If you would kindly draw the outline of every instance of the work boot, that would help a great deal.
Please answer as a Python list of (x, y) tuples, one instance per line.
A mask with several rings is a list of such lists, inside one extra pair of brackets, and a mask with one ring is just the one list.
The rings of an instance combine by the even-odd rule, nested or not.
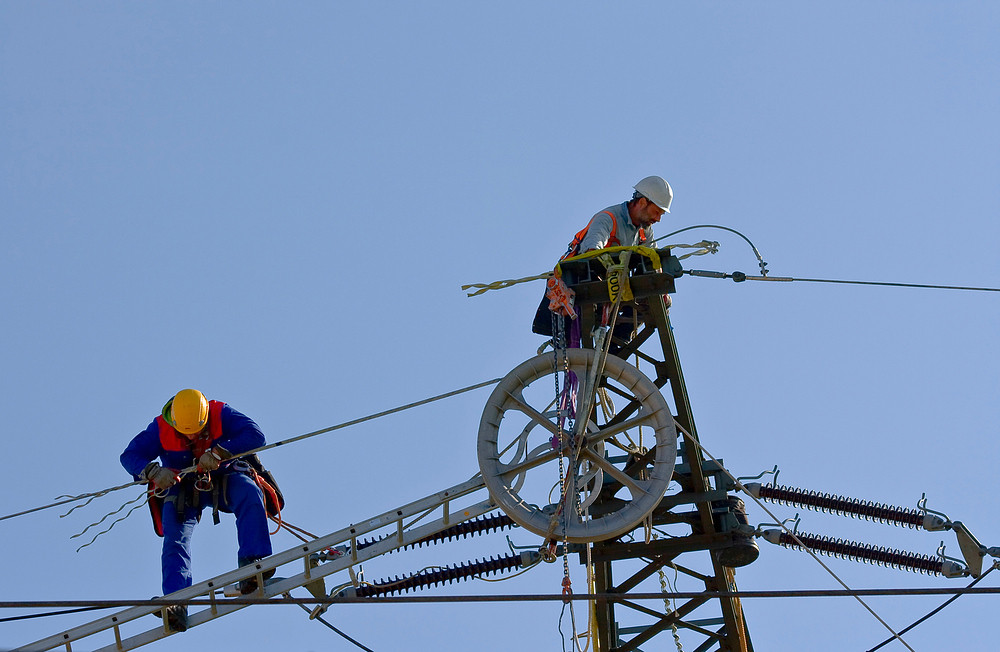
[(182, 605), (172, 605), (167, 607), (167, 621), (169, 629), (175, 632), (185, 632), (188, 626), (188, 617), (187, 608)]
[[(241, 595), (248, 595), (257, 591), (258, 587), (257, 576), (255, 575), (238, 582), (238, 589)], [(264, 558), (262, 557), (255, 557), (257, 558), (239, 559), (239, 566), (242, 567), (252, 565)], [(265, 582), (275, 574), (275, 569), (270, 569), (263, 572), (263, 578)]]
[[(188, 623), (188, 616), (186, 607), (182, 605), (171, 605), (166, 607), (167, 621), (168, 630), (175, 632), (182, 632), (186, 631)], [(162, 611), (157, 611), (151, 614), (162, 620), (163, 616)]]

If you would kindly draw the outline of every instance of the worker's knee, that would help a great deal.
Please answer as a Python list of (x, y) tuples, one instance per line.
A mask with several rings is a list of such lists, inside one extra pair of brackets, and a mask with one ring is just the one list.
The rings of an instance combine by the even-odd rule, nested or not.
[(265, 513), (263, 495), (256, 483), (248, 476), (242, 473), (231, 473), (226, 482), (225, 501), (227, 505), (223, 506), (238, 516), (243, 513), (255, 513), (259, 511), (263, 517)]

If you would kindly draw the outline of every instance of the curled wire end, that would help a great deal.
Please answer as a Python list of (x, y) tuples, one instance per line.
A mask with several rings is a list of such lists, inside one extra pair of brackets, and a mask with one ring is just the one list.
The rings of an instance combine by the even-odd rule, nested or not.
[(107, 514), (98, 521), (90, 524), (80, 532), (70, 536), (70, 539), (78, 538), (83, 535), (92, 528), (99, 525), (112, 516), (120, 512), (130, 505), (132, 505), (141, 501), (145, 503), (147, 499), (146, 493), (142, 493), (136, 498), (125, 503), (114, 511)]
[(764, 528), (768, 526), (776, 526), (782, 528), (789, 528), (792, 533), (797, 534), (801, 519), (799, 513), (797, 513), (791, 518), (786, 518), (779, 523), (761, 522), (755, 529), (755, 531), (758, 535), (764, 532)]
[(749, 480), (757, 480), (761, 478), (766, 475), (772, 474), (776, 477), (779, 471), (778, 465), (775, 465), (772, 470), (765, 470), (758, 474), (754, 476), (741, 476), (737, 478), (737, 481), (742, 484)]
[(90, 504), (97, 496), (90, 496), (84, 503), (76, 505), (66, 512), (66, 513), (59, 515), (60, 518), (64, 518), (68, 516), (78, 509), (86, 506)]
[(89, 546), (95, 542), (100, 536), (111, 531), (115, 525), (125, 520), (134, 512), (142, 507), (146, 503), (139, 503), (133, 507), (123, 516), (110, 523), (108, 527), (104, 530), (95, 534), (93, 538), (87, 543), (82, 545), (76, 549), (77, 554), (84, 548)]

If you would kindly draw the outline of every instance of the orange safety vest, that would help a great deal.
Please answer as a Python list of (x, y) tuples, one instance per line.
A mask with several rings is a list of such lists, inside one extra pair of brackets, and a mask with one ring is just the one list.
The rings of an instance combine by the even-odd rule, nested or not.
[[(208, 437), (202, 436), (193, 441), (177, 432), (162, 415), (157, 417), (156, 421), (158, 425), (160, 444), (166, 451), (191, 451), (195, 462), (218, 440), (223, 436), (221, 412), (225, 402), (209, 401)], [(247, 465), (247, 473), (261, 489), (267, 514), (280, 519), (280, 511), (286, 502), (271, 473), (261, 465), (255, 454), (245, 458)], [(148, 502), (152, 517), (154, 530), (158, 536), (163, 537), (162, 515), (163, 498), (153, 494), (154, 485), (150, 481)]]
[[(177, 452), (182, 451), (191, 451), (195, 462), (211, 447), (213, 443), (222, 437), (221, 410), (225, 403), (217, 401), (209, 401), (209, 410), (208, 437), (202, 436), (192, 442), (173, 428), (161, 414), (155, 419), (158, 426), (160, 443), (164, 450)], [(155, 484), (150, 480), (148, 487), (148, 503), (153, 523), (154, 532), (160, 537), (164, 536), (162, 520), (162, 513), (164, 501), (163, 497), (154, 494)]]
[[(577, 233), (569, 246), (567, 253), (562, 256), (561, 260), (578, 255), (580, 245), (585, 238), (594, 218), (593, 217), (586, 227)], [(605, 210), (600, 213), (607, 214), (612, 220), (612, 226), (610, 236), (606, 247), (621, 246), (617, 236), (617, 219), (610, 211)], [(639, 228), (639, 234), (640, 242), (645, 242), (646, 238), (643, 228)]]
[(217, 401), (209, 401), (208, 436), (201, 436), (193, 441), (176, 431), (174, 427), (170, 425), (162, 415), (156, 418), (159, 430), (160, 443), (165, 451), (180, 451), (191, 450), (196, 461), (223, 435), (221, 419), (221, 411), (225, 403)]

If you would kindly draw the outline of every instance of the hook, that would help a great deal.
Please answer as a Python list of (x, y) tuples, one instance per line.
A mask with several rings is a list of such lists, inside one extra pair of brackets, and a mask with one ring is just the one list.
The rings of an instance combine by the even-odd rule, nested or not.
[(767, 470), (763, 471), (755, 476), (742, 476), (737, 478), (737, 481), (744, 485), (746, 480), (754, 480), (759, 479), (768, 474), (774, 474), (776, 478), (779, 471), (778, 466), (779, 465), (775, 465), (773, 469), (769, 471)]
[(940, 517), (945, 521), (947, 526), (950, 527), (952, 523), (949, 517), (944, 513), (930, 509), (926, 507), (927, 500), (925, 491), (921, 497), (921, 499), (917, 501), (917, 509), (925, 515), (929, 513)]
[(198, 491), (205, 492), (212, 491), (213, 487), (212, 479), (210, 473), (200, 473), (195, 483), (195, 487)]
[(787, 529), (787, 525), (790, 521), (793, 525), (791, 532), (796, 535), (801, 520), (798, 512), (794, 517), (785, 519), (779, 523), (761, 523), (757, 526), (756, 531), (758, 533), (763, 532), (763, 528), (766, 526), (774, 526)]
[(516, 546), (514, 545), (509, 535), (506, 535), (506, 539), (509, 547), (511, 551), (516, 553), (519, 550), (538, 550), (538, 545)]
[(944, 553), (946, 547), (944, 541), (942, 540), (936, 552), (937, 556), (943, 560), (951, 561), (955, 563), (964, 568), (965, 566), (965, 560), (955, 558), (947, 556)]

